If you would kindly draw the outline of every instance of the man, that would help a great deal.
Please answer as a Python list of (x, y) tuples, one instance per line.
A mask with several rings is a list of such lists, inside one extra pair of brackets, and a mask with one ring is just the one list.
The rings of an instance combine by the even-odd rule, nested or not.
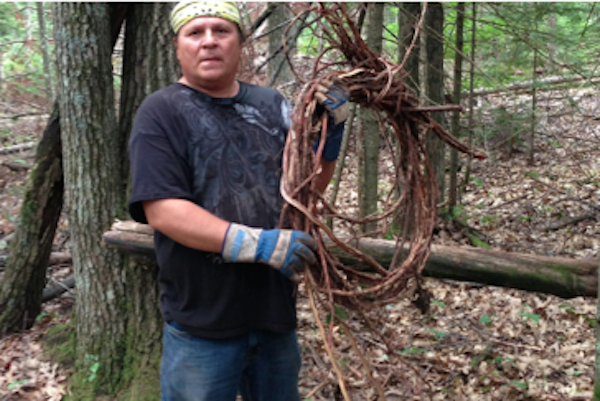
[[(282, 152), (289, 127), (291, 108), (287, 100), (275, 90), (252, 85), (236, 80), (243, 39), (239, 12), (235, 3), (181, 2), (172, 10), (171, 21), (175, 34), (174, 43), (183, 76), (177, 82), (147, 97), (137, 112), (129, 146), (132, 171), (132, 191), (129, 208), (131, 216), (137, 221), (147, 223), (155, 229), (155, 246), (159, 267), (160, 301), (165, 323), (160, 377), (162, 401), (234, 401), (238, 390), (245, 401), (299, 400), (298, 381), (300, 358), (296, 335), (295, 284), (292, 280), (306, 263), (315, 263), (315, 241), (304, 232), (277, 228), (282, 201), (279, 191)], [(326, 142), (321, 172), (316, 182), (318, 189), (324, 190), (332, 175), (342, 136), (347, 97), (335, 86), (320, 88), (319, 100), (335, 119), (330, 125), (332, 133)]]

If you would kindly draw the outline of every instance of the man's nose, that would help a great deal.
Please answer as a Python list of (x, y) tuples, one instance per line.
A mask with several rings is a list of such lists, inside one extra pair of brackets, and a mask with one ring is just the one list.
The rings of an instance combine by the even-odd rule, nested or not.
[(204, 34), (204, 35), (202, 43), (203, 46), (211, 46), (215, 44), (217, 40), (215, 35), (213, 31), (211, 29), (207, 29)]

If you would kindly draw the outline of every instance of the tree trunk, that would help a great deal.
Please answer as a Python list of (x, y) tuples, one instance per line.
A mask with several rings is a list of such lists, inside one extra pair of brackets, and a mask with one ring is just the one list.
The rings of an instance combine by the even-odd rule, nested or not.
[[(532, 99), (531, 102), (531, 118), (530, 125), (529, 148), (528, 162), (529, 166), (533, 166), (535, 161), (534, 152), (535, 141), (536, 119), (537, 97), (537, 78), (538, 56), (538, 52), (534, 47), (533, 52), (532, 81), (531, 94)], [(512, 153), (512, 143), (514, 140), (514, 133), (511, 133), (511, 141), (510, 139), (511, 147), (511, 155)]]
[(44, 75), (47, 99), (54, 101), (55, 99), (55, 95), (52, 69), (50, 61), (50, 56), (48, 48), (48, 40), (46, 30), (44, 7), (44, 2), (36, 2), (40, 42), (42, 51)]
[[(361, 204), (361, 216), (366, 216), (377, 211), (378, 193), (378, 175), (379, 161), (380, 129), (377, 114), (374, 110), (366, 108), (361, 108), (361, 116), (363, 120), (364, 136), (364, 164), (363, 187), (363, 200)], [(369, 9), (367, 27), (367, 46), (376, 54), (382, 53), (384, 3), (372, 3)], [(376, 222), (364, 224), (363, 233), (375, 233), (377, 229)]]
[[(119, 126), (122, 154), (122, 178), (124, 184), (128, 182), (129, 174), (129, 163), (125, 153), (136, 110), (147, 95), (177, 80), (176, 57), (173, 45), (169, 42), (172, 35), (169, 18), (173, 3), (139, 3), (129, 8), (126, 24), (120, 116)], [(127, 337), (123, 371), (126, 375), (122, 383), (118, 399), (141, 400), (158, 400), (160, 396), (159, 375), (163, 321), (159, 307), (159, 292), (156, 278), (158, 267), (154, 256), (131, 257), (124, 269), (127, 297), (126, 313)], [(127, 187), (123, 193), (131, 193)]]
[[(268, 77), (270, 84), (274, 87), (284, 84), (293, 79), (293, 75), (289, 64), (286, 55), (281, 47), (285, 39), (284, 34), (288, 25), (286, 23), (292, 15), (287, 3), (274, 3), (277, 5), (268, 19), (268, 27), (275, 30), (268, 35), (268, 47), (270, 56), (278, 52), (278, 54), (268, 63)], [(288, 35), (293, 34), (293, 32), (288, 32)], [(289, 46), (292, 43), (285, 43)]]
[(123, 211), (125, 200), (121, 184), (120, 161), (122, 154), (114, 104), (111, 57), (111, 7), (105, 3), (65, 3), (54, 3), (56, 52), (58, 61), (58, 90), (65, 187), (65, 203), (68, 215), (76, 288), (75, 312), (77, 356), (75, 377), (79, 378), (72, 388), (76, 394), (78, 389), (90, 395), (101, 393), (114, 393), (122, 376), (123, 350), (126, 346), (126, 321), (124, 317), (127, 296), (122, 274), (125, 264), (124, 256), (117, 251), (104, 248), (97, 239)]
[[(428, 29), (426, 35), (427, 72), (426, 89), (426, 93), (428, 100), (428, 104), (439, 105), (444, 104), (444, 82), (443, 59), (444, 55), (443, 40), (443, 31), (444, 17), (442, 3), (429, 3), (425, 19), (425, 24)], [(435, 176), (438, 188), (438, 203), (442, 203), (444, 199), (445, 187), (445, 144), (431, 129), (426, 136), (425, 145), (433, 175)], [(431, 115), (435, 120), (443, 126), (446, 126), (446, 122), (443, 112), (432, 112)]]
[[(421, 11), (421, 4), (418, 2), (409, 2), (407, 3), (400, 3), (400, 9), (398, 14), (399, 32), (400, 37), (399, 44), (399, 60), (402, 61), (414, 37), (416, 25), (418, 23)], [(418, 96), (421, 91), (420, 86), (419, 67), (420, 37), (416, 39), (415, 45), (411, 50), (404, 68), (406, 75), (405, 82)]]
[(63, 197), (63, 179), (58, 104), (55, 104), (53, 112), (48, 122), (36, 152), (35, 164), (30, 173), (20, 212), (19, 220), (11, 244), (5, 273), (0, 291), (0, 335), (31, 327), (41, 310), (42, 292), (45, 285), (46, 271), (58, 220), (62, 209)]
[[(453, 87), (453, 104), (461, 104), (462, 78), (462, 69), (463, 35), (465, 3), (460, 1), (457, 5), (456, 34)], [(458, 200), (459, 191), (457, 187), (458, 159), (458, 151), (455, 147), (451, 149), (450, 171), (449, 194), (449, 209), (450, 213), (454, 212), (454, 208)], [(455, 138), (460, 138), (460, 111), (456, 110), (452, 112), (451, 131)]]
[[(600, 297), (597, 297), (596, 325), (596, 338), (595, 357), (594, 374), (593, 401), (600, 401), (600, 323)], [(597, 290), (600, 294), (600, 263), (598, 263), (597, 276), (597, 280), (598, 285)], [(600, 255), (598, 258), (598, 262), (600, 262)]]
[[(476, 37), (477, 3), (473, 2), (472, 4), (471, 39), (470, 67), (469, 68), (469, 92), (468, 97), (469, 107), (467, 129), (468, 134), (467, 145), (472, 148), (473, 141), (474, 113), (475, 102), (474, 89), (475, 64), (474, 62), (476, 54)], [(461, 193), (463, 193), (470, 180), (470, 176), (473, 157), (470, 155), (467, 156), (467, 165), (465, 171)]]
[[(481, 248), (433, 245), (423, 275), (438, 278), (444, 278), (519, 289), (556, 295), (565, 298), (581, 296), (597, 296), (598, 287), (598, 260), (560, 258), (484, 249)], [(120, 250), (125, 253), (140, 255), (152, 255), (154, 251), (152, 231), (148, 226), (129, 221), (116, 223), (103, 236), (105, 243), (109, 246)], [(371, 256), (383, 266), (389, 266), (395, 252), (396, 242), (381, 239), (363, 238), (349, 243)], [(358, 266), (361, 262), (333, 246), (332, 251), (344, 264)]]
[[(9, 252), (8, 259), (0, 293), (0, 335), (31, 327), (35, 318), (41, 309), (42, 294), (49, 257), (58, 219), (62, 210), (63, 196), (63, 181), (61, 135), (59, 116), (59, 106), (57, 101), (37, 148), (35, 164), (28, 178), (28, 183), (20, 213), (19, 223), (16, 228), (12, 247)], [(115, 44), (123, 16), (124, 6), (114, 6), (111, 21), (112, 43)], [(23, 249), (30, 249), (30, 252), (23, 252)]]

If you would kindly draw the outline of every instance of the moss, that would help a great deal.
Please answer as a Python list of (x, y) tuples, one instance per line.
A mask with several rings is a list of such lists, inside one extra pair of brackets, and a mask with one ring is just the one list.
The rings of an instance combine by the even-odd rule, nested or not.
[(123, 372), (123, 376), (122, 389), (119, 391), (117, 399), (120, 401), (156, 401), (160, 400), (160, 389), (159, 374), (160, 360), (161, 356), (157, 349), (148, 355), (143, 355), (137, 351), (135, 354), (129, 353)]
[[(161, 337), (152, 339), (148, 337), (153, 330), (149, 327), (129, 327), (127, 334), (125, 355), (122, 373), (121, 390), (119, 391), (117, 399), (120, 401), (156, 401), (160, 400), (160, 388), (159, 375), (161, 356)], [(140, 341), (140, 335), (139, 330), (149, 330), (141, 337), (145, 337), (145, 341)], [(128, 310), (131, 310), (131, 305), (128, 305)]]
[[(584, 293), (584, 289), (582, 288), (577, 276), (571, 267), (558, 264), (548, 264), (543, 271), (536, 273), (531, 272), (527, 273), (516, 269), (510, 269), (505, 272), (513, 277), (511, 280), (513, 288), (525, 289), (529, 291), (535, 291), (552, 294), (567, 298), (577, 296), (578, 293)], [(557, 279), (549, 275), (548, 270), (555, 272), (561, 279)]]
[(66, 399), (70, 400), (87, 401), (91, 401), (94, 399), (90, 390), (89, 385), (85, 385), (85, 381), (86, 377), (83, 377), (81, 370), (76, 367), (77, 362), (76, 353), (76, 340), (75, 323), (73, 319), (69, 323), (54, 325), (47, 333), (44, 340), (44, 346), (48, 355), (52, 360), (60, 365), (65, 371), (69, 377), (68, 382), (72, 395)]
[(66, 324), (56, 324), (49, 329), (44, 338), (43, 345), (45, 351), (52, 361), (58, 363), (61, 367), (63, 369), (69, 373), (73, 372), (75, 364), (76, 346), (74, 325), (72, 321)]

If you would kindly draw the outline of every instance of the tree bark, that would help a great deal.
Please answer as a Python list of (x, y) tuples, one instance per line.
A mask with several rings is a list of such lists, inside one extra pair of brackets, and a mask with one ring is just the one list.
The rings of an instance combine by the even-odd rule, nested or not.
[[(428, 104), (440, 105), (444, 103), (444, 69), (443, 59), (444, 55), (443, 38), (443, 31), (444, 17), (443, 8), (441, 3), (429, 3), (425, 20), (425, 24), (427, 28), (426, 39), (427, 68), (426, 93), (428, 100)], [(431, 129), (426, 136), (425, 145), (432, 171), (433, 172), (429, 172), (435, 176), (438, 188), (438, 203), (443, 202), (445, 191), (445, 144)], [(443, 112), (434, 112), (430, 115), (441, 125), (446, 126), (446, 121)]]
[[(595, 357), (594, 372), (593, 401), (600, 401), (600, 323), (600, 297), (597, 297), (596, 325), (596, 338)], [(598, 263), (597, 276), (596, 274), (598, 285), (597, 290), (600, 294), (600, 255), (597, 262)]]
[[(398, 17), (400, 41), (399, 42), (399, 60), (402, 61), (415, 34), (415, 29), (421, 13), (421, 4), (418, 2), (410, 2), (406, 3), (400, 3)], [(404, 68), (406, 72), (406, 77), (405, 82), (418, 96), (421, 91), (420, 86), (419, 68), (420, 38), (417, 38), (416, 42), (409, 55)]]
[(40, 41), (42, 51), (44, 75), (47, 98), (54, 102), (55, 98), (55, 95), (52, 69), (50, 61), (50, 56), (48, 48), (48, 40), (46, 32), (45, 16), (44, 11), (45, 2), (36, 2)]
[[(463, 35), (464, 21), (465, 3), (460, 1), (457, 5), (456, 35), (453, 86), (453, 98), (452, 100), (454, 104), (460, 105), (462, 85), (462, 69)], [(457, 181), (458, 167), (458, 150), (452, 147), (451, 151), (449, 193), (449, 209), (450, 213), (454, 213), (454, 208), (458, 200), (459, 193)], [(460, 112), (456, 110), (452, 112), (451, 131), (456, 138), (460, 138)]]
[[(467, 129), (468, 134), (467, 145), (472, 149), (473, 139), (474, 113), (475, 103), (474, 90), (475, 66), (474, 62), (476, 54), (476, 32), (477, 10), (477, 3), (473, 2), (472, 4), (471, 29), (471, 47), (469, 73), (469, 86), (468, 99), (469, 107)], [(468, 154), (463, 182), (461, 190), (461, 195), (469, 183), (473, 157)]]
[[(61, 134), (59, 115), (59, 104), (56, 102), (36, 151), (35, 165), (29, 176), (28, 183), (20, 213), (19, 223), (16, 228), (12, 247), (9, 252), (6, 270), (0, 291), (0, 335), (30, 327), (41, 308), (42, 294), (49, 257), (58, 219), (62, 210), (64, 185), (63, 180)], [(111, 18), (112, 46), (116, 42), (126, 6), (116, 5), (112, 7), (113, 14)], [(22, 248), (32, 249), (32, 252), (22, 252)], [(18, 146), (10, 150), (22, 149)]]
[(63, 202), (63, 177), (58, 104), (55, 104), (53, 112), (48, 122), (36, 151), (35, 165), (30, 173), (20, 212), (19, 220), (10, 247), (5, 274), (0, 292), (0, 335), (31, 327), (41, 310), (42, 293), (45, 283), (46, 271), (54, 237)]
[[(173, 3), (139, 3), (129, 8), (126, 26), (120, 109), (119, 134), (122, 151), (122, 183), (127, 184), (129, 176), (129, 160), (126, 154), (128, 140), (136, 111), (146, 96), (178, 79), (177, 63), (173, 45), (169, 42), (172, 34), (169, 22), (169, 17)], [(159, 376), (163, 321), (159, 307), (158, 283), (156, 279), (158, 267), (154, 255), (146, 256), (131, 257), (125, 264), (123, 275), (126, 284), (127, 300), (126, 311), (127, 338), (123, 370), (125, 374), (121, 386), (118, 399), (143, 400), (158, 400), (160, 395)], [(124, 193), (131, 193), (127, 185), (124, 189)]]
[[(114, 393), (122, 376), (123, 350), (126, 345), (126, 326), (124, 316), (127, 295), (122, 277), (125, 259), (120, 253), (101, 246), (97, 239), (122, 212), (125, 201), (121, 183), (120, 161), (122, 154), (114, 104), (111, 57), (111, 7), (105, 3), (54, 3), (56, 53), (58, 61), (58, 92), (65, 187), (65, 203), (68, 215), (76, 288), (75, 314), (76, 332), (76, 376), (80, 378), (75, 382), (89, 396), (105, 392)], [(94, 380), (89, 380), (90, 372), (94, 373)]]
[[(363, 199), (361, 203), (361, 216), (367, 216), (377, 211), (378, 193), (378, 180), (379, 158), (380, 136), (380, 129), (376, 111), (366, 108), (361, 108), (361, 116), (363, 120), (364, 136), (364, 158), (363, 189), (362, 193)], [(371, 3), (367, 16), (367, 46), (376, 54), (381, 54), (382, 50), (383, 30), (382, 31), (383, 23), (384, 3)], [(377, 229), (376, 222), (364, 224), (363, 233), (375, 233)]]
[[(290, 40), (283, 36), (287, 27), (285, 22), (289, 20), (292, 15), (287, 3), (278, 2), (272, 12), (268, 20), (269, 29), (275, 29), (275, 27), (281, 26), (269, 34), (268, 39), (268, 44), (269, 54), (272, 55), (278, 52), (280, 53), (273, 57), (268, 65), (268, 77), (270, 84), (274, 87), (284, 84), (293, 79), (293, 75), (286, 56), (281, 48), (284, 40)], [(286, 43), (288, 50), (291, 43)], [(289, 34), (294, 32), (287, 32)]]
[[(581, 296), (597, 296), (598, 260), (573, 259), (508, 252), (471, 247), (465, 247), (433, 245), (424, 272), (425, 276), (514, 288), (528, 291), (552, 294), (565, 298)], [(119, 222), (103, 235), (104, 243), (125, 253), (144, 255), (152, 255), (154, 251), (151, 229), (147, 226), (132, 222)], [(350, 244), (373, 257), (383, 266), (389, 266), (396, 248), (395, 241), (367, 238), (363, 238), (358, 241), (351, 241)], [(338, 248), (333, 248), (333, 253), (348, 265), (359, 266), (360, 262)]]

